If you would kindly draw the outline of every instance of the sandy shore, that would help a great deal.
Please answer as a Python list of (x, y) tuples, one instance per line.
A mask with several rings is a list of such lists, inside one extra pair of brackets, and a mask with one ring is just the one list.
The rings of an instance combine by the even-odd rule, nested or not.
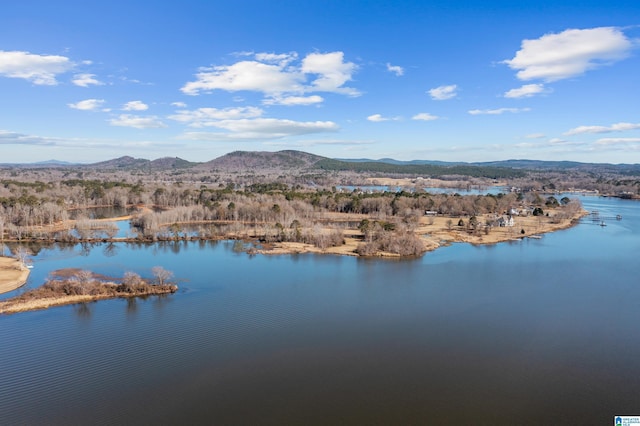
[(21, 262), (16, 259), (7, 257), (0, 257), (0, 294), (14, 290), (25, 284), (30, 272), (27, 268), (22, 265)]

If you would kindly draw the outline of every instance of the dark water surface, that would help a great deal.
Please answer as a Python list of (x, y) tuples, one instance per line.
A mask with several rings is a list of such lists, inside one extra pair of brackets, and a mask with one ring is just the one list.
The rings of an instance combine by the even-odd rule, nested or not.
[(149, 277), (152, 266), (160, 265), (174, 272), (182, 290), (172, 296), (131, 301), (113, 300), (0, 317), (0, 424), (485, 424), (490, 425), (611, 424), (613, 416), (640, 413), (640, 203), (623, 200), (584, 198), (584, 206), (605, 216), (623, 215), (623, 221), (608, 221), (606, 228), (587, 223), (533, 240), (479, 247), (461, 244), (441, 249), (411, 261), (387, 261), (316, 255), (256, 256), (234, 253), (230, 242), (143, 246), (125, 245), (43, 250), (35, 257), (30, 286), (38, 286), (52, 269), (78, 267), (118, 276), (130, 270)]

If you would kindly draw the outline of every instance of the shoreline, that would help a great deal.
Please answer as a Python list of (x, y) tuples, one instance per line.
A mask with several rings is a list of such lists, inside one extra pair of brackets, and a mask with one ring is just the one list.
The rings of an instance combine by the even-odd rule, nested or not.
[(22, 265), (20, 261), (14, 258), (0, 256), (0, 294), (6, 293), (17, 289), (26, 284), (30, 271), (29, 269)]
[[(587, 211), (581, 210), (569, 218), (561, 220), (557, 223), (551, 223), (551, 218), (544, 216), (538, 216), (516, 217), (514, 226), (492, 229), (488, 234), (480, 233), (471, 234), (457, 226), (448, 227), (446, 222), (454, 218), (444, 217), (422, 217), (415, 232), (421, 237), (425, 247), (422, 255), (453, 243), (467, 243), (475, 245), (490, 245), (504, 242), (520, 240), (524, 238), (535, 238), (545, 234), (570, 228), (578, 224), (580, 219), (588, 215)], [(357, 230), (349, 229), (344, 232), (345, 242), (342, 246), (330, 247), (324, 250), (310, 244), (291, 242), (280, 242), (272, 243), (270, 248), (256, 250), (257, 253), (270, 255), (311, 253), (344, 255), (360, 257), (355, 251), (359, 243), (361, 243), (363, 234)], [(380, 252), (372, 257), (400, 258), (400, 255), (386, 252)], [(526, 230), (523, 235), (520, 230)], [(478, 219), (484, 219), (483, 215)]]
[(0, 315), (17, 313), (38, 310), (42, 310), (54, 307), (112, 299), (121, 298), (131, 298), (170, 294), (174, 293), (178, 289), (145, 294), (125, 295), (83, 295), (63, 296), (51, 298), (45, 298), (27, 301), (17, 301), (11, 302), (11, 298), (5, 301), (0, 301)]
[[(24, 295), (0, 301), (0, 315), (47, 309), (53, 307), (111, 299), (124, 298), (126, 299), (140, 297), (157, 296), (171, 294), (175, 293), (178, 289), (177, 285), (166, 284), (164, 285), (154, 285), (144, 290), (135, 291), (130, 293), (121, 292), (102, 294), (55, 294), (52, 296), (33, 296), (25, 299)], [(114, 288), (117, 285), (113, 283), (102, 283), (97, 286)]]

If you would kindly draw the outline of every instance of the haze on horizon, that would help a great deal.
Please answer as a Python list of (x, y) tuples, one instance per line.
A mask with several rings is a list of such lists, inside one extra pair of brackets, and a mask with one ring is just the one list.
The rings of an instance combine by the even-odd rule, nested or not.
[(640, 25), (638, 1), (521, 1), (403, 2), (399, 4), (378, 1), (274, 2), (249, 1), (223, 2), (183, 1), (179, 5), (121, 1), (95, 2), (94, 7), (74, 2), (25, 1), (3, 5), (0, 30), (0, 163), (29, 163), (54, 159), (70, 162), (97, 162), (128, 155), (139, 158), (179, 157), (191, 161), (207, 161), (236, 150), (255, 151), (299, 150), (333, 158), (385, 158), (475, 162), (512, 159), (565, 160), (598, 163), (640, 163), (640, 118), (638, 114)]

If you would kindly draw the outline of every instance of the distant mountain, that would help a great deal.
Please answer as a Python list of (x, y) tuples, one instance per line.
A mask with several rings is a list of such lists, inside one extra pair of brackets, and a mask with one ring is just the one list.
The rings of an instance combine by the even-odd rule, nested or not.
[(250, 171), (271, 169), (272, 170), (293, 170), (309, 168), (326, 157), (316, 155), (300, 151), (290, 150), (271, 152), (257, 151), (259, 152), (239, 151), (232, 152), (205, 163), (203, 163), (197, 167), (201, 169), (227, 171), (239, 171), (243, 170)]
[(178, 157), (165, 157), (154, 160), (136, 158), (129, 156), (125, 156), (102, 162), (94, 163), (85, 165), (85, 167), (94, 169), (117, 170), (132, 170), (136, 169), (145, 170), (159, 170), (184, 169), (193, 167), (199, 164), (182, 159)]
[(486, 166), (511, 167), (516, 169), (539, 170), (551, 170), (560, 171), (577, 170), (587, 172), (610, 172), (624, 174), (636, 175), (640, 174), (640, 164), (621, 164), (599, 163), (586, 163), (570, 161), (545, 161), (537, 160), (513, 159), (509, 160), (489, 162), (473, 163), (477, 165)]
[(123, 156), (118, 158), (97, 163), (87, 164), (86, 167), (94, 169), (122, 169), (145, 168), (150, 162), (150, 160), (131, 157), (132, 156)]
[(153, 169), (167, 170), (170, 169), (184, 169), (193, 167), (198, 165), (202, 163), (200, 163), (187, 161), (178, 157), (164, 157), (151, 161), (148, 166)]
[(5, 167), (35, 168), (41, 168), (64, 167), (71, 167), (80, 165), (79, 163), (75, 163), (67, 162), (53, 159), (44, 161), (31, 163), (0, 163), (0, 166)]
[(598, 163), (585, 163), (570, 161), (549, 161), (537, 160), (515, 159), (486, 162), (450, 162), (427, 160), (419, 160), (403, 161), (386, 158), (376, 160), (359, 158), (357, 159), (344, 159), (338, 160), (343, 162), (364, 163), (379, 163), (408, 166), (413, 165), (432, 165), (449, 167), (454, 166), (465, 166), (494, 167), (527, 170), (552, 170), (557, 171), (576, 170), (588, 172), (610, 172), (634, 175), (640, 174), (640, 164), (620, 164)]
[(49, 160), (33, 163), (32, 164), (32, 165), (43, 166), (69, 166), (78, 165), (78, 163), (74, 163), (63, 161), (52, 159), (53, 160)]

